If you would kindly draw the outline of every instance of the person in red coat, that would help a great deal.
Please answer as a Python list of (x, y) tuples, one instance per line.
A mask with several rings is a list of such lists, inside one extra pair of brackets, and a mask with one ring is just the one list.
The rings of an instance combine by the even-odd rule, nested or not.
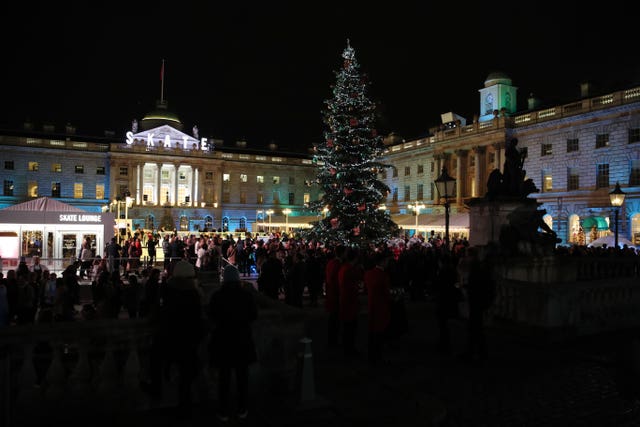
[(328, 347), (336, 347), (338, 344), (338, 338), (340, 322), (339, 319), (339, 291), (338, 274), (343, 261), (346, 248), (342, 244), (335, 247), (333, 257), (327, 263), (325, 269), (325, 309), (328, 314)]
[(338, 275), (339, 293), (339, 306), (340, 322), (342, 323), (343, 331), (342, 337), (344, 354), (349, 357), (356, 356), (358, 353), (355, 347), (356, 336), (359, 307), (358, 297), (359, 293), (359, 286), (362, 281), (363, 275), (362, 268), (358, 265), (359, 253), (356, 248), (349, 248), (346, 253), (345, 261), (340, 268)]
[(377, 253), (374, 259), (375, 265), (364, 273), (364, 283), (368, 296), (368, 360), (370, 364), (374, 365), (379, 363), (382, 359), (382, 353), (385, 340), (385, 336), (390, 323), (391, 315), (391, 295), (390, 291), (391, 283), (391, 279), (389, 274), (385, 269), (388, 258), (387, 254), (381, 253)]

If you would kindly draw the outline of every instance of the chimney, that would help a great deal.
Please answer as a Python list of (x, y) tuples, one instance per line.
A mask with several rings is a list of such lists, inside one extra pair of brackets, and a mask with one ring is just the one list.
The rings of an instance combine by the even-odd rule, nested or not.
[(584, 82), (580, 84), (581, 99), (582, 98), (587, 98), (590, 96), (591, 88), (591, 84), (588, 82)]

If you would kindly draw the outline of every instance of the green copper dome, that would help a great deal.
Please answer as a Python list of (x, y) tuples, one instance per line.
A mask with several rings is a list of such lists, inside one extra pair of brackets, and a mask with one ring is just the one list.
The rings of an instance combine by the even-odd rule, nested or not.
[(168, 125), (179, 130), (182, 130), (183, 125), (178, 116), (174, 113), (168, 110), (167, 100), (156, 103), (156, 109), (153, 110), (145, 115), (140, 124), (141, 130), (153, 129), (162, 125)]

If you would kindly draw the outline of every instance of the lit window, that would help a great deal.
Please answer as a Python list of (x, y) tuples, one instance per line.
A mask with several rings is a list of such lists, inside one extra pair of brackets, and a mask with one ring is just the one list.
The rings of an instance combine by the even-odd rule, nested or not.
[(230, 174), (228, 173), (224, 173), (223, 176), (223, 182), (230, 182)]
[(240, 174), (240, 181), (243, 182), (247, 182), (248, 178), (249, 177), (245, 174)]
[(552, 144), (542, 144), (541, 149), (541, 156), (545, 156), (552, 155)]
[(51, 171), (55, 173), (60, 173), (62, 172), (62, 168), (61, 164), (57, 163), (53, 163), (55, 164), (52, 164)]
[(38, 171), (39, 169), (39, 163), (37, 162), (28, 162), (28, 165), (29, 171)]
[(260, 192), (260, 193), (257, 194), (257, 204), (264, 204), (264, 194)]
[(36, 181), (29, 181), (28, 184), (28, 193), (29, 197), (38, 197), (38, 185)]
[(310, 194), (308, 193), (304, 193), (303, 196), (303, 202), (306, 206), (307, 205), (310, 203)]
[(547, 192), (552, 191), (553, 188), (552, 183), (552, 177), (551, 173), (547, 172), (544, 172), (543, 181), (543, 192)]
[(104, 199), (105, 189), (105, 188), (104, 184), (96, 184), (96, 199)]
[(74, 198), (78, 199), (79, 198), (83, 198), (83, 184), (81, 183), (74, 183)]
[(273, 179), (273, 184), (279, 184), (280, 182), (280, 177), (278, 176), (274, 176)]
[(257, 176), (256, 177), (256, 182), (260, 184), (264, 183), (264, 177), (265, 176), (259, 175)]

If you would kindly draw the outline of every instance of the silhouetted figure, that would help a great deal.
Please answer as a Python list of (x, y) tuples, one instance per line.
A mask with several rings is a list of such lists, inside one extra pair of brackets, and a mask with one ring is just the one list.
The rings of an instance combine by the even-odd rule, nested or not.
[(460, 300), (461, 291), (455, 287), (458, 276), (454, 259), (449, 253), (443, 252), (440, 256), (438, 272), (434, 283), (435, 311), (438, 328), (438, 338), (437, 347), (438, 351), (447, 354), (451, 354), (451, 345), (449, 319), (454, 318), (458, 316), (458, 303)]
[(224, 269), (222, 287), (212, 295), (209, 305), (209, 316), (213, 324), (209, 346), (209, 351), (212, 365), (218, 369), (219, 385), (218, 394), (219, 404), (217, 410), (217, 415), (220, 420), (224, 421), (228, 420), (231, 413), (230, 391), (231, 387), (231, 372), (235, 372), (237, 399), (236, 413), (239, 419), (247, 418), (248, 411), (248, 373), (249, 365), (257, 360), (257, 354), (252, 334), (252, 324), (257, 318), (257, 305), (251, 292), (241, 286), (240, 274), (237, 268), (228, 264)]
[(468, 329), (468, 344), (467, 351), (464, 356), (471, 362), (481, 362), (487, 358), (487, 350), (485, 333), (484, 328), (484, 320), (485, 314), (492, 304), (495, 297), (495, 281), (492, 264), (492, 248), (488, 247), (481, 255), (480, 250), (470, 251), (469, 269), (468, 271), (467, 294), (469, 308)]
[(259, 290), (265, 295), (273, 299), (278, 299), (280, 290), (284, 285), (285, 281), (283, 270), (283, 264), (277, 257), (276, 251), (271, 250), (268, 254), (267, 260), (262, 264), (260, 275), (257, 281)]
[(328, 314), (328, 347), (334, 347), (338, 345), (338, 335), (340, 327), (340, 320), (339, 311), (340, 307), (339, 296), (339, 286), (338, 275), (341, 266), (344, 261), (344, 257), (346, 250), (346, 246), (338, 245), (335, 248), (333, 257), (328, 260), (325, 269), (325, 309)]
[(368, 362), (373, 365), (377, 364), (382, 361), (383, 349), (390, 322), (391, 314), (391, 295), (390, 291), (391, 279), (388, 273), (385, 269), (388, 258), (384, 253), (377, 253), (375, 260), (375, 265), (364, 273), (364, 284), (367, 291), (368, 303)]
[(358, 297), (359, 293), (359, 286), (363, 278), (363, 273), (361, 268), (358, 264), (358, 250), (355, 248), (349, 248), (346, 254), (345, 261), (341, 266), (338, 274), (339, 294), (339, 307), (340, 321), (343, 329), (342, 338), (343, 348), (345, 356), (350, 357), (357, 356), (358, 352), (355, 345), (359, 307)]
[(154, 323), (155, 327), (151, 353), (151, 384), (143, 384), (143, 389), (149, 392), (154, 396), (162, 396), (162, 372), (169, 369), (172, 364), (177, 365), (179, 372), (179, 390), (178, 394), (179, 408), (181, 415), (189, 415), (191, 408), (191, 388), (198, 371), (199, 362), (198, 357), (198, 347), (204, 333), (203, 313), (201, 300), (202, 296), (196, 282), (194, 266), (186, 260), (179, 260), (174, 266), (172, 276), (168, 279), (163, 294), (163, 304)]

